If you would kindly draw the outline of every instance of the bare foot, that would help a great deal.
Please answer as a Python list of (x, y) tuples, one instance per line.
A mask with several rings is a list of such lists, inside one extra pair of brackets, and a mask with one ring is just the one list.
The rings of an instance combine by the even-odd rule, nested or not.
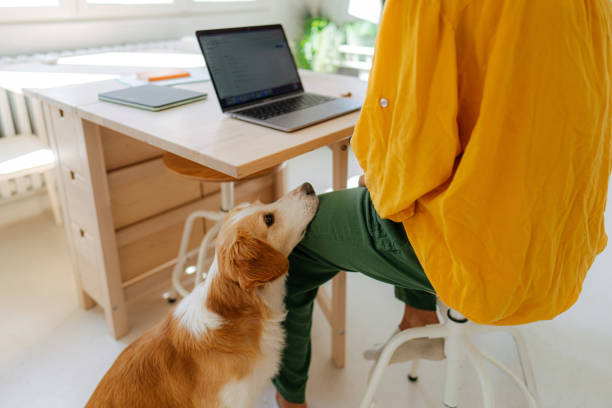
[(366, 187), (365, 180), (365, 175), (361, 175), (358, 180), (358, 186), (361, 187)]
[(279, 408), (307, 408), (307, 407), (306, 403), (297, 404), (288, 402), (277, 392), (276, 395), (276, 400), (278, 404)]
[[(436, 361), (441, 360), (445, 358), (444, 349), (444, 340), (439, 338), (432, 339), (426, 338), (417, 338), (404, 343), (397, 348), (391, 358), (389, 364), (399, 363), (409, 361), (416, 359), (422, 359)], [(397, 334), (400, 331), (439, 323), (437, 315), (435, 311), (417, 309), (409, 306), (405, 306), (404, 314), (398, 329), (393, 335)], [(367, 360), (377, 360), (381, 354), (386, 344), (377, 344), (371, 348), (364, 351), (364, 358)]]
[(427, 325), (434, 324), (438, 324), (439, 320), (435, 311), (418, 309), (407, 305), (405, 305), (404, 315), (400, 324), (399, 325), (399, 330), (405, 330), (410, 328), (421, 327)]

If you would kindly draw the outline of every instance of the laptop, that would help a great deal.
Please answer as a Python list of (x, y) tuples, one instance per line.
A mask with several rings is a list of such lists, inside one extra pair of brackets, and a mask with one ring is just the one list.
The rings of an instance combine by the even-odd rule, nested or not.
[(282, 26), (274, 25), (196, 31), (196, 35), (207, 65), (214, 88), (222, 110), (235, 118), (287, 132), (294, 131), (360, 109), (362, 104), (349, 98), (339, 98), (305, 92), (301, 81)]

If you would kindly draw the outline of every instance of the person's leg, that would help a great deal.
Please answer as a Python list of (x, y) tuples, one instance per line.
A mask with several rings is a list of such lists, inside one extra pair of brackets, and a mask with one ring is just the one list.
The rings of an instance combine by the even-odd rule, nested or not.
[(302, 404), (305, 400), (305, 393), (311, 356), (311, 349), (310, 334), (312, 323), (312, 313), (319, 286), (330, 280), (338, 273), (339, 269), (320, 260), (312, 253), (303, 247), (295, 248), (289, 257), (290, 263), (289, 275), (287, 279), (287, 293), (285, 299), (287, 314), (284, 322), (285, 336), (285, 344), (280, 371), (273, 382), (277, 390), (288, 402)]
[(359, 271), (378, 280), (412, 290), (413, 299), (406, 299), (417, 308), (427, 307), (435, 309), (435, 297), (433, 290), (418, 261), (401, 225), (382, 219), (376, 214), (366, 189), (360, 188), (321, 195), (318, 212), (308, 229), (306, 236), (289, 257), (290, 263), (286, 299), (287, 315), (284, 325), (286, 333), (286, 346), (283, 353), (280, 371), (273, 381), (278, 391), (286, 401), (297, 404), (303, 403), (305, 399), (305, 390), (310, 359), (310, 334), (313, 306), (319, 286), (333, 278), (339, 270)]
[[(435, 298), (420, 291), (412, 290), (397, 286), (395, 288), (395, 297), (405, 304), (404, 314), (398, 328), (404, 330), (414, 327), (418, 327), (430, 324), (440, 323), (435, 311), (436, 306), (435, 302)], [(360, 175), (358, 182), (359, 187), (366, 187), (365, 180), (365, 175)]]

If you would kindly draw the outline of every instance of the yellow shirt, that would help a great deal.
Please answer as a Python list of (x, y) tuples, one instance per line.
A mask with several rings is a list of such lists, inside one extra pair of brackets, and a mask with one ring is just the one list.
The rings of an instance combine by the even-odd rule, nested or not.
[(612, 162), (611, 139), (612, 117), (612, 8), (610, 0), (388, 0), (383, 13), (366, 100), (351, 144), (363, 169), (375, 208), (382, 217), (401, 222), (425, 271), (441, 300), (475, 322), (499, 325), (518, 324), (552, 318), (569, 308), (577, 300), (587, 271), (607, 242), (603, 219)]

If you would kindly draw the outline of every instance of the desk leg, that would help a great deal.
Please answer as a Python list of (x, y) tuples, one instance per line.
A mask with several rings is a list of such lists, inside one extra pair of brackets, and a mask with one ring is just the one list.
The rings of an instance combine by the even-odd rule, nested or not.
[(100, 126), (82, 119), (82, 128), (95, 210), (99, 241), (99, 250), (98, 257), (101, 261), (100, 280), (103, 295), (103, 305), (107, 326), (114, 338), (118, 339), (128, 332), (127, 309), (123, 291), (115, 233), (110, 203), (111, 203), (109, 191), (100, 131)]
[[(343, 368), (345, 365), (346, 333), (346, 272), (342, 271), (332, 280), (331, 317), (330, 321), (332, 334), (332, 359), (336, 368)], [(338, 190), (345, 189), (347, 184), (348, 168), (348, 149), (349, 141), (345, 140), (330, 146), (333, 153), (333, 186), (334, 190)]]

